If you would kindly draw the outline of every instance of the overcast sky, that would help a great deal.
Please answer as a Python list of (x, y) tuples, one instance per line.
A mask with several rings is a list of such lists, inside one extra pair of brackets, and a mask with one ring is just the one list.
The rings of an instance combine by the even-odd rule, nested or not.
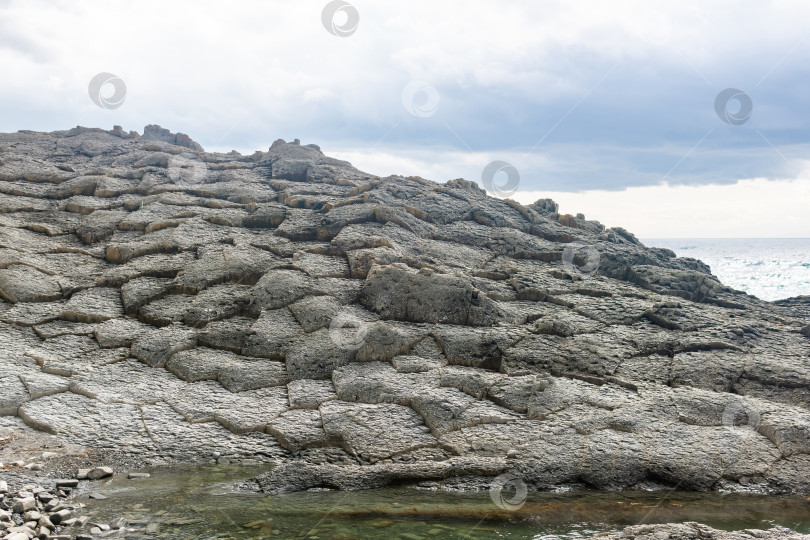
[[(561, 203), (562, 210), (628, 228), (641, 237), (729, 237), (810, 236), (810, 32), (810, 4), (805, 1), (626, 1), (354, 1), (340, 5), (320, 0), (211, 2), (89, 1), (52, 2), (0, 0), (0, 55), (5, 75), (0, 91), (0, 131), (66, 129), (78, 125), (139, 130), (148, 122), (188, 134), (210, 151), (266, 149), (276, 138), (300, 138), (371, 173), (417, 175), (442, 182), (459, 176), (485, 184), (481, 171), (495, 159), (509, 163), (519, 178), (515, 194), (505, 188), (506, 172), (493, 177), (493, 193), (526, 202), (549, 196)], [(99, 107), (88, 94), (88, 85), (99, 72), (113, 74), (126, 84), (125, 100), (116, 108)], [(101, 97), (111, 99), (113, 85), (104, 85)]]

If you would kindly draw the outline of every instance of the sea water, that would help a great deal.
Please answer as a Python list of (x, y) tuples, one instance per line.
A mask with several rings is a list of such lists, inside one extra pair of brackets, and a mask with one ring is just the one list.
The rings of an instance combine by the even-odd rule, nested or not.
[[(277, 495), (269, 495), (240, 491), (238, 484), (267, 467), (205, 466), (152, 469), (150, 478), (129, 480), (123, 475), (81, 486), (77, 495), (78, 501), (87, 505), (83, 512), (94, 522), (106, 523), (123, 516), (127, 521), (126, 538), (211, 539), (287, 539), (336, 540), (385, 538), (391, 540), (500, 539), (573, 540), (635, 524), (696, 521), (721, 529), (769, 528), (778, 524), (803, 533), (810, 532), (810, 514), (806, 497), (792, 497), (671, 491), (606, 493), (593, 491), (529, 493), (522, 505), (506, 508), (497, 506), (488, 491), (473, 493), (449, 493), (402, 486), (356, 492), (311, 491)], [(90, 492), (106, 495), (104, 500), (89, 499)]]
[(767, 301), (778, 300), (801, 295), (810, 295), (810, 238), (794, 238), (790, 239), (647, 239), (642, 241), (646, 246), (668, 248), (675, 252), (677, 256), (696, 258), (709, 265), (713, 274), (724, 284)]

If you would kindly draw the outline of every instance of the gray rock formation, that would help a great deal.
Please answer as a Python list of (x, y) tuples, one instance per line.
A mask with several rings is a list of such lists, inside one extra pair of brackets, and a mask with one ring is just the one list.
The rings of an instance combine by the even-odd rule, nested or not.
[(810, 540), (810, 535), (799, 534), (789, 529), (782, 527), (777, 527), (767, 530), (749, 529), (737, 531), (728, 531), (718, 530), (695, 522), (687, 522), (680, 524), (673, 524), (639, 525), (627, 527), (618, 533), (604, 533), (598, 534), (593, 537), (602, 540), (752, 540), (756, 539), (767, 540)]
[(178, 146), (183, 146), (195, 151), (203, 151), (203, 147), (191, 139), (188, 135), (181, 133), (171, 133), (169, 130), (157, 125), (146, 125), (142, 136), (142, 140), (159, 141)]
[(485, 487), (494, 475), (513, 473), (534, 490), (575, 483), (601, 489), (668, 487), (810, 493), (810, 350), (808, 298), (770, 304), (722, 286), (703, 263), (642, 245), (631, 233), (565, 214), (548, 198), (528, 206), (489, 197), (474, 183), (459, 179), (439, 184), (419, 178), (375, 177), (322, 154), (317, 146), (280, 141), (253, 155), (206, 153), (188, 138), (150, 125), (144, 134), (81, 128), (52, 133), (0, 134), (0, 411), (6, 424), (51, 433), (70, 444), (166, 461), (263, 459), (279, 465), (254, 483), (266, 492), (325, 487), (351, 489), (464, 476)]

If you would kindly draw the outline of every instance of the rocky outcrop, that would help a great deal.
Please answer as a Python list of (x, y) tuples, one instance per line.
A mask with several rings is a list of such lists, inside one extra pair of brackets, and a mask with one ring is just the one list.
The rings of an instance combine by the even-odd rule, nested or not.
[(324, 155), (317, 146), (280, 141), (253, 155), (206, 153), (188, 138), (149, 126), (142, 136), (84, 128), (52, 133), (0, 134), (0, 414), (14, 417), (15, 429), (43, 430), (71, 444), (166, 461), (262, 459), (280, 465), (252, 484), (268, 492), (325, 487), (357, 489), (410, 481), (449, 481), (462, 475), (484, 486), (496, 475), (513, 474), (533, 490), (580, 484), (601, 489), (667, 487), (773, 492), (810, 492), (810, 303), (805, 299), (770, 304), (722, 286), (703, 263), (642, 245), (630, 232), (564, 214), (547, 198), (528, 206), (493, 198), (462, 178), (440, 184), (414, 177), (375, 177)]
[(146, 125), (141, 139), (148, 141), (159, 141), (178, 146), (186, 147), (195, 151), (203, 151), (203, 147), (191, 139), (188, 135), (181, 133), (171, 133), (169, 130), (157, 125)]

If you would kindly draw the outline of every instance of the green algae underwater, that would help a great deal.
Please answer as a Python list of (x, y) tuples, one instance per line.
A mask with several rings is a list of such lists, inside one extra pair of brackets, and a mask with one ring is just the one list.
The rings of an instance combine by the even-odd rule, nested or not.
[[(279, 495), (269, 495), (240, 491), (233, 486), (267, 469), (247, 466), (205, 466), (151, 469), (151, 478), (130, 480), (122, 476), (89, 485), (77, 498), (87, 505), (85, 512), (94, 522), (106, 523), (123, 516), (128, 522), (126, 538), (215, 539), (285, 539), (292, 538), (334, 540), (377, 538), (410, 540), (429, 539), (576, 539), (637, 524), (697, 521), (718, 529), (769, 528), (778, 524), (803, 533), (810, 532), (810, 498), (673, 491), (615, 493), (587, 491), (529, 493), (524, 505), (516, 511), (503, 510), (494, 504), (488, 492), (461, 493), (397, 487), (354, 492), (312, 491)], [(90, 492), (107, 496), (102, 500), (89, 499)]]

